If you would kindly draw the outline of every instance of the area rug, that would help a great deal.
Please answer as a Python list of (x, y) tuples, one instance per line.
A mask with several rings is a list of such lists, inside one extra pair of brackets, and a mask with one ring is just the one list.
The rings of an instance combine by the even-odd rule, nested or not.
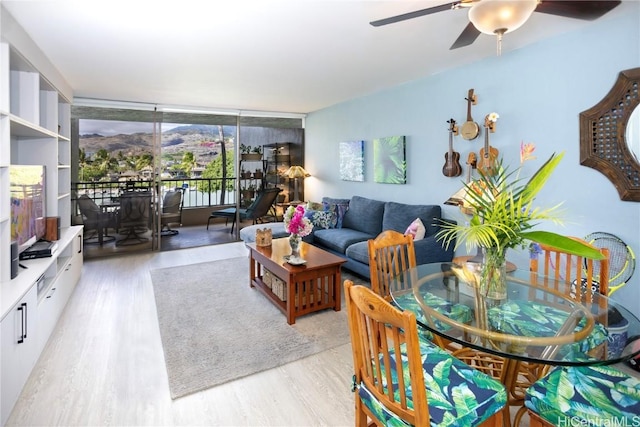
[(345, 344), (349, 342), (346, 309), (343, 301), (340, 313), (330, 309), (298, 318), (294, 325), (288, 325), (284, 314), (278, 309), (259, 291), (249, 286), (248, 258), (241, 257), (225, 260), (152, 270), (151, 275), (156, 302), (160, 330), (171, 394), (174, 399), (236, 379), (269, 369)]

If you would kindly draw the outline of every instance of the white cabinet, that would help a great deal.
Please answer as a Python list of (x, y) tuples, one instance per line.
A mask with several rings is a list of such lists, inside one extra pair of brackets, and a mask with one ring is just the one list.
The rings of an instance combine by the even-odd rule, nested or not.
[[(0, 0), (0, 244), (0, 403), (0, 424), (5, 423), (21, 390), (60, 316), (80, 276), (82, 268), (82, 227), (71, 225), (71, 145), (70, 102), (73, 98), (73, 91), (64, 78), (25, 32), (4, 8)], [(46, 216), (60, 218), (61, 231), (57, 249), (51, 257), (21, 261), (28, 269), (20, 268), (18, 276), (11, 280), (10, 255), (11, 231), (11, 201), (9, 168), (18, 165), (45, 165), (45, 180)], [(16, 338), (22, 336), (23, 330), (26, 335), (19, 344)]]
[(37, 291), (35, 283), (24, 297), (17, 302), (9, 311), (0, 323), (0, 327), (2, 351), (1, 369), (2, 374), (0, 378), (1, 396), (0, 400), (1, 404), (2, 424), (4, 424), (24, 385), (37, 359), (39, 352), (37, 346)]
[(82, 240), (82, 233), (76, 235), (63, 250), (49, 269), (43, 286), (38, 291), (38, 351), (41, 352), (47, 342), (79, 279), (83, 265)]
[(83, 264), (83, 226), (71, 226), (61, 230), (58, 246), (52, 257), (26, 260), (20, 261), (25, 267), (15, 279), (0, 282), (0, 317), (1, 321), (0, 336), (1, 349), (0, 354), (0, 425), (5, 423), (37, 359), (44, 348), (79, 280)]

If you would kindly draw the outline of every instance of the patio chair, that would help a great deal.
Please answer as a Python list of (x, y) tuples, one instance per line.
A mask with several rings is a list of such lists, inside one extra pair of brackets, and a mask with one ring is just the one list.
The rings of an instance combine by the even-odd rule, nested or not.
[[(77, 203), (81, 214), (85, 232), (84, 242), (89, 244), (98, 242), (101, 246), (105, 242), (110, 242), (115, 240), (115, 236), (110, 236), (106, 233), (108, 228), (112, 228), (117, 229), (117, 217), (115, 212), (103, 212), (101, 208), (88, 195), (84, 194), (78, 198)], [(85, 233), (88, 231), (94, 231), (94, 233)]]
[(182, 215), (183, 203), (184, 201), (182, 188), (177, 188), (174, 190), (170, 190), (166, 192), (163, 198), (161, 218), (161, 236), (167, 236), (179, 234), (178, 230), (171, 229), (170, 224), (177, 224), (182, 225)]
[(124, 238), (116, 242), (116, 246), (125, 246), (147, 242), (150, 239), (142, 234), (148, 231), (151, 219), (150, 211), (151, 199), (151, 192), (135, 192), (125, 192), (120, 197), (120, 228), (126, 233)]
[(345, 280), (344, 285), (354, 367), (353, 384), (352, 389), (355, 393), (355, 426), (368, 426), (367, 417), (377, 425), (450, 426), (454, 425), (477, 426), (477, 425), (502, 427), (504, 410), (507, 398), (505, 388), (501, 383), (465, 364), (433, 344), (419, 339), (416, 317), (412, 312), (399, 310), (365, 286), (355, 286), (351, 280)]
[[(276, 187), (260, 190), (257, 195), (256, 198), (248, 208), (241, 208), (238, 212), (240, 220), (241, 221), (249, 219), (253, 220), (253, 224), (261, 218), (266, 216), (276, 200), (277, 196), (281, 191), (281, 189)], [(225, 218), (228, 223), (228, 219), (232, 218), (232, 227), (230, 233), (233, 233), (236, 220), (236, 208), (234, 207), (211, 212), (207, 222), (207, 231), (209, 228), (210, 220), (214, 218)]]

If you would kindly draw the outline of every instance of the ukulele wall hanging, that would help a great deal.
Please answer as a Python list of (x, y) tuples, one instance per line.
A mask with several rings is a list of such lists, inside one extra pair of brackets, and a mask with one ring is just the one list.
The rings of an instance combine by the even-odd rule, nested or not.
[(479, 126), (473, 119), (471, 115), (471, 104), (475, 105), (477, 102), (477, 97), (474, 93), (474, 88), (469, 89), (467, 98), (465, 98), (467, 101), (467, 121), (462, 125), (461, 132), (461, 136), (466, 140), (472, 140), (476, 138), (479, 134)]
[(445, 163), (442, 169), (443, 174), (448, 177), (456, 177), (462, 175), (462, 170), (459, 161), (460, 156), (458, 152), (453, 151), (453, 135), (458, 135), (458, 128), (454, 119), (452, 118), (446, 122), (449, 123), (449, 146), (448, 151), (445, 155)]
[(490, 146), (489, 139), (489, 134), (495, 132), (495, 126), (499, 115), (495, 111), (486, 116), (484, 125), (485, 129), (485, 139), (484, 146), (480, 151), (480, 157), (478, 165), (478, 170), (485, 175), (495, 175), (497, 171), (495, 170), (496, 162), (499, 153), (497, 149)]

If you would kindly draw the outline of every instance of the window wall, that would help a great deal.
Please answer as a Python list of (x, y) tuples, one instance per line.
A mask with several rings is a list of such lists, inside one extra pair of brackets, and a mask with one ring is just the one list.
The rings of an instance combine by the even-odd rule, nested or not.
[[(116, 207), (119, 195), (130, 189), (148, 189), (153, 192), (153, 219), (149, 233), (149, 244), (140, 245), (140, 250), (162, 249), (162, 234), (158, 233), (163, 195), (170, 190), (180, 189), (184, 195), (182, 224), (186, 226), (204, 225), (212, 210), (230, 206), (247, 207), (253, 199), (245, 197), (247, 190), (254, 190), (253, 198), (261, 188), (276, 186), (282, 188), (283, 202), (293, 193), (293, 184), (281, 175), (287, 164), (303, 164), (304, 154), (303, 118), (259, 117), (250, 115), (204, 114), (88, 106), (73, 106), (72, 111), (72, 145), (75, 158), (71, 181), (77, 197), (88, 193), (99, 205)], [(262, 158), (251, 163), (241, 160), (240, 151), (248, 149), (261, 151)], [(81, 213), (75, 209), (74, 223), (82, 222)], [(284, 160), (282, 148), (286, 147), (287, 160), (279, 165), (272, 162)], [(174, 241), (180, 238), (180, 234), (169, 237)], [(249, 172), (249, 179), (240, 179)]]

